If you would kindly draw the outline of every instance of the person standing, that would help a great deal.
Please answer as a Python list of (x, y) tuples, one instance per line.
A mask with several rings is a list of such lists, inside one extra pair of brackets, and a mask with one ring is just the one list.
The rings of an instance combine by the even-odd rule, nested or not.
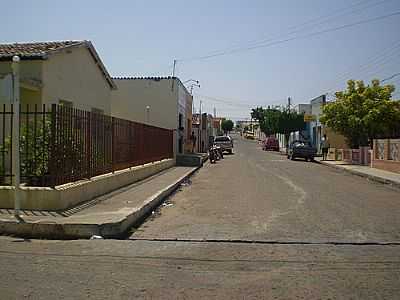
[(190, 138), (192, 145), (192, 153), (194, 153), (196, 142), (196, 137), (194, 133), (194, 132), (193, 130), (191, 136), (190, 134)]
[(327, 157), (330, 146), (329, 142), (325, 133), (321, 142), (322, 156), (323, 156), (322, 160), (327, 160)]

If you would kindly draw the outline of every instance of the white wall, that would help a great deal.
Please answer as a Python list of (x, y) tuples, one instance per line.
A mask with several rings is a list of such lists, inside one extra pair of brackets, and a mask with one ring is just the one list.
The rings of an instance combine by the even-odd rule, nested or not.
[[(118, 88), (112, 91), (111, 98), (111, 114), (116, 117), (143, 123), (147, 123), (154, 126), (170, 129), (177, 129), (178, 125), (178, 104), (176, 82), (172, 91), (172, 79), (113, 79)], [(149, 106), (149, 112), (147, 121), (147, 106)]]
[(85, 47), (79, 47), (77, 48), (71, 48), (50, 55), (48, 60), (43, 61), (43, 80), (42, 99), (43, 103), (57, 103), (61, 100), (71, 101), (74, 105), (74, 107), (90, 111), (94, 108), (103, 110), (105, 114), (111, 114), (111, 108), (110, 102), (111, 98), (111, 88), (109, 84), (87, 48)]

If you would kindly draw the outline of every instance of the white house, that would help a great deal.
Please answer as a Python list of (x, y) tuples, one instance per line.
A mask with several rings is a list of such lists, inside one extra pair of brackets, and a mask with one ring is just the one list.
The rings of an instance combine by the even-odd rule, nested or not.
[(117, 77), (113, 79), (118, 89), (112, 91), (111, 104), (111, 112), (113, 116), (164, 128), (176, 130), (176, 153), (183, 153), (191, 129), (192, 115), (191, 109), (192, 97), (178, 77)]
[[(89, 111), (102, 112), (109, 115), (111, 111), (111, 90), (117, 88), (91, 42), (87, 41), (60, 41), (58, 42), (45, 42), (0, 44), (0, 77), (5, 77), (12, 72), (11, 67), (12, 57), (16, 55), (20, 56), (20, 86), (21, 104), (62, 104)], [(8, 92), (3, 90), (7, 89), (4, 83), (0, 87), (0, 101), (4, 103), (7, 99)]]

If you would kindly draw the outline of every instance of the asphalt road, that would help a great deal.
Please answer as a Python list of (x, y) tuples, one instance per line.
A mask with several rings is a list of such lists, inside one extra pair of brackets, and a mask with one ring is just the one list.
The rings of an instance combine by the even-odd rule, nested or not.
[(301, 161), (290, 161), (280, 155), (263, 152), (255, 142), (237, 140), (235, 153), (214, 165), (206, 164), (191, 180), (191, 184), (184, 186), (168, 200), (167, 204), (151, 217), (126, 240), (56, 241), (26, 240), (0, 237), (0, 299), (400, 299), (400, 191), (317, 164)]
[(192, 184), (184, 188), (169, 200), (173, 205), (161, 209), (161, 216), (148, 220), (131, 238), (160, 239), (197, 239), (274, 241), (317, 242), (400, 242), (400, 191), (378, 184), (373, 183), (363, 178), (342, 172), (326, 166), (302, 160), (291, 161), (284, 156), (274, 153), (262, 151), (255, 142), (239, 139), (235, 142), (235, 155), (224, 155), (225, 159), (214, 165), (208, 163), (192, 179)]

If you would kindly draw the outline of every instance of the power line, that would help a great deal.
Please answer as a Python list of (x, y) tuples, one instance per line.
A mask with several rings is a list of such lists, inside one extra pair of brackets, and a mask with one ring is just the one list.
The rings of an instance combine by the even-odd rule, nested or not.
[(384, 19), (395, 16), (400, 15), (400, 11), (393, 13), (376, 17), (363, 20), (356, 22), (343, 25), (311, 33), (305, 35), (288, 38), (264, 44), (253, 46), (224, 51), (219, 53), (209, 55), (201, 56), (194, 58), (180, 61), (186, 61), (203, 60), (215, 57), (227, 55), (236, 53), (241, 52), (248, 51), (260, 48), (265, 48), (276, 45), (299, 39), (303, 39), (312, 37), (320, 35), (331, 32), (337, 31), (348, 28), (368, 23)]
[[(334, 11), (333, 13), (318, 17), (300, 24), (292, 26), (286, 29), (289, 31), (284, 34), (286, 35), (291, 35), (295, 33), (298, 33), (312, 26), (320, 25), (328, 22), (335, 16), (340, 12), (344, 11), (344, 13), (338, 15), (340, 16), (348, 14), (347, 10), (354, 8), (358, 6), (368, 4), (369, 0), (365, 1), (361, 1), (349, 6)], [(256, 45), (261, 43), (265, 43), (273, 40), (281, 36), (276, 34), (271, 37), (265, 37), (261, 39), (257, 39), (249, 41), (245, 43), (247, 47)], [(212, 52), (206, 55), (214, 55), (226, 52), (227, 51), (231, 51), (234, 49), (240, 49), (244, 47), (243, 43), (236, 43), (230, 48), (223, 50), (217, 50)], [(352, 13), (380, 4), (388, 0), (384, 0), (377, 3), (373, 3), (364, 8), (357, 10), (353, 10), (349, 12)], [(185, 61), (190, 61), (200, 57), (193, 57), (195, 58), (183, 59), (181, 60)], [(323, 21), (318, 22), (316, 21), (322, 20)], [(232, 47), (237, 46), (234, 48)]]
[[(240, 107), (249, 108), (254, 108), (258, 106), (262, 106), (265, 104), (257, 103), (259, 104), (253, 103), (241, 102), (225, 99), (218, 98), (199, 94), (195, 94), (196, 97), (199, 97), (203, 99), (209, 100), (215, 102), (219, 102), (228, 105)], [(268, 101), (267, 105), (268, 104), (275, 104), (279, 103), (280, 104), (285, 102), (287, 100), (279, 100), (277, 101)]]
[[(328, 23), (332, 20), (336, 20), (338, 17), (356, 13), (368, 8), (387, 2), (389, 0), (385, 0), (374, 3), (372, 3), (362, 8), (348, 11), (345, 11), (354, 7), (366, 4), (367, 3), (371, 1), (369, 0), (367, 1), (362, 1), (348, 7), (340, 9), (335, 13), (329, 14), (325, 16), (319, 17), (314, 20), (312, 20), (308, 22), (303, 23), (303, 25), (310, 25), (308, 26), (304, 26), (300, 25), (300, 28), (303, 27), (302, 29), (298, 29), (293, 31), (288, 32), (287, 35), (291, 35), (295, 33), (299, 33), (310, 27), (314, 27), (318, 25), (322, 25), (323, 24)], [(252, 47), (253, 46), (266, 43), (267, 42), (275, 40), (272, 38), (267, 38), (269, 39), (260, 40), (257, 42), (253, 43)], [(319, 22), (314, 22), (320, 19), (324, 19), (325, 17), (326, 19)], [(339, 12), (343, 11), (344, 9), (344, 13), (340, 14), (336, 13)], [(298, 26), (294, 26), (295, 29)], [(247, 45), (250, 46), (252, 45)]]
[(398, 76), (400, 76), (400, 72), (398, 73), (396, 73), (391, 76), (386, 78), (381, 81), (382, 84), (384, 82), (390, 80)]
[(352, 67), (340, 75), (336, 77), (337, 78), (331, 81), (331, 82), (335, 83), (343, 81), (347, 78), (347, 79), (351, 76), (353, 76), (353, 78), (357, 71), (357, 73), (363, 72), (365, 70), (369, 69), (369, 68), (377, 66), (382, 63), (389, 58), (397, 54), (397, 50), (400, 46), (400, 40), (398, 40), (389, 47), (376, 53), (367, 59), (368, 62), (364, 64), (359, 65), (355, 67)]

